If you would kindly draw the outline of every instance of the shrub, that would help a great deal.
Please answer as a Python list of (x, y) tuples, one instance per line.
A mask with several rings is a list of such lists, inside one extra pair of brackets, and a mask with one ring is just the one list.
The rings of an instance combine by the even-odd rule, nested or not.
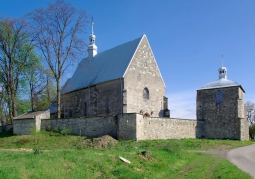
[(250, 139), (254, 139), (255, 133), (255, 124), (254, 124), (249, 127), (249, 131)]

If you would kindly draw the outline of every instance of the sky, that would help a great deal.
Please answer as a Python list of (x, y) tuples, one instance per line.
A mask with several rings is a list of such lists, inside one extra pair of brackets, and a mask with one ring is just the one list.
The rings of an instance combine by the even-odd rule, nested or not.
[[(224, 59), (223, 65), (228, 69), (228, 79), (235, 81), (243, 87), (245, 91), (245, 101), (250, 101), (255, 102), (255, 83), (254, 79), (255, 65), (255, 1), (253, 0), (187, 0), (103, 0), (66, 0), (78, 9), (82, 9), (86, 10), (88, 15), (94, 17), (94, 32), (96, 36), (96, 43), (99, 53), (116, 46), (140, 37), (144, 34), (146, 34), (164, 80), (166, 87), (166, 94), (167, 95), (172, 118), (181, 118), (196, 119), (196, 91), (205, 84), (218, 79), (218, 70), (222, 65), (222, 54)], [(45, 8), (52, 0), (1, 0), (0, 11), (0, 15), (13, 18), (20, 17), (33, 10), (40, 7)], [(84, 37), (88, 43), (88, 37), (91, 32), (90, 26), (86, 29), (87, 33)], [(66, 77), (72, 77), (73, 70), (67, 72)]]

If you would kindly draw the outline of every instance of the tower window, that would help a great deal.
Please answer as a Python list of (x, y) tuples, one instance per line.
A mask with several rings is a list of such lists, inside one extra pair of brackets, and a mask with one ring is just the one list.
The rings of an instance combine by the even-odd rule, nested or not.
[(149, 99), (149, 92), (148, 88), (144, 88), (143, 93), (143, 98), (148, 99)]
[(223, 97), (222, 90), (218, 90), (216, 93), (216, 103), (219, 104), (223, 102)]

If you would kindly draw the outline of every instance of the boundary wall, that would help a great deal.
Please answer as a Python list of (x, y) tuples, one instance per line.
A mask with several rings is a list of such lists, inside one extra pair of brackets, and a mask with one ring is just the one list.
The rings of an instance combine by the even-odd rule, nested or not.
[[(198, 122), (195, 120), (181, 119), (165, 118), (147, 117), (143, 117), (141, 114), (130, 113), (126, 114), (122, 114), (117, 116), (100, 117), (84, 118), (48, 119), (41, 119), (38, 121), (36, 123), (40, 124), (40, 130), (53, 130), (57, 131), (62, 130), (68, 130), (71, 134), (76, 135), (80, 135), (90, 137), (97, 137), (105, 135), (109, 135), (117, 139), (122, 140), (135, 140), (137, 141), (142, 140), (165, 139), (197, 138), (202, 136), (203, 121)], [(23, 120), (16, 120), (21, 122), (17, 123), (17, 121), (14, 126), (14, 130), (17, 134), (28, 134), (35, 122), (35, 119), (21, 119)], [(21, 128), (19, 129), (15, 129), (16, 128)]]

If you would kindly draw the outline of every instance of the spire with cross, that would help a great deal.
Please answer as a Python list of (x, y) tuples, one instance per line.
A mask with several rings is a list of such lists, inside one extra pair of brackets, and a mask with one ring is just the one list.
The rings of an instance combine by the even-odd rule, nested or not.
[(90, 58), (94, 57), (97, 53), (97, 47), (95, 43), (96, 36), (94, 34), (94, 18), (92, 15), (91, 20), (91, 27), (92, 31), (90, 36), (89, 37), (90, 43), (88, 47), (88, 57)]

